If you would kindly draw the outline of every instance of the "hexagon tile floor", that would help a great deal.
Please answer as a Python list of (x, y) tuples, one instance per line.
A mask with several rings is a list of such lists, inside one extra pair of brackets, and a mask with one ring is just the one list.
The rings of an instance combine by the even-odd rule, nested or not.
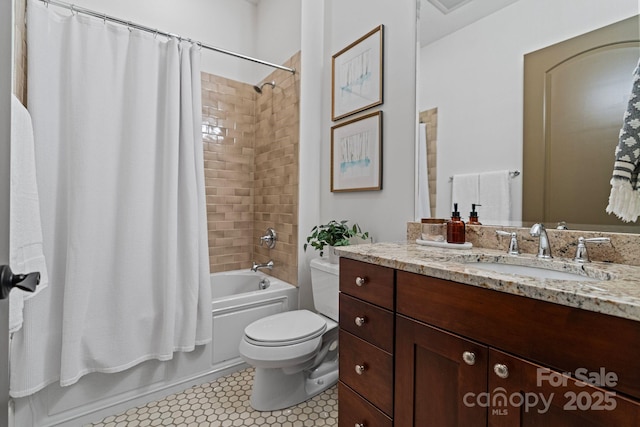
[(144, 406), (130, 409), (121, 414), (107, 417), (100, 422), (88, 425), (85, 427), (133, 427), (156, 426), (220, 427), (250, 426), (255, 427), (321, 427), (337, 426), (338, 412), (337, 385), (305, 402), (287, 409), (268, 412), (259, 412), (250, 407), (249, 398), (253, 380), (253, 367), (220, 378), (213, 382), (199, 385), (169, 396), (162, 400), (151, 402)]

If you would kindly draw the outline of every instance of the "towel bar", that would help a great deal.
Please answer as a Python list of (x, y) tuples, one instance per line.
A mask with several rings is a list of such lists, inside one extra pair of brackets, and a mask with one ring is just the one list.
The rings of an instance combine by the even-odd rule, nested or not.
[[(521, 172), (518, 170), (514, 170), (509, 172), (511, 178), (514, 178), (520, 175)], [(453, 176), (449, 176), (449, 182), (452, 182), (453, 180)]]

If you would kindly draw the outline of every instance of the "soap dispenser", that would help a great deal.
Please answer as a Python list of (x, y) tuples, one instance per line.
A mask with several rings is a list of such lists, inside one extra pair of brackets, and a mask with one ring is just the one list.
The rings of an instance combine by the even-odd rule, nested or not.
[(478, 219), (478, 214), (476, 211), (476, 206), (483, 206), (479, 204), (472, 204), (472, 209), (470, 213), (469, 214), (469, 219), (468, 224), (471, 225), (481, 225), (481, 224)]
[(465, 243), (465, 224), (460, 218), (460, 214), (458, 210), (458, 204), (454, 202), (454, 209), (451, 216), (451, 220), (447, 222), (447, 243), (461, 244)]

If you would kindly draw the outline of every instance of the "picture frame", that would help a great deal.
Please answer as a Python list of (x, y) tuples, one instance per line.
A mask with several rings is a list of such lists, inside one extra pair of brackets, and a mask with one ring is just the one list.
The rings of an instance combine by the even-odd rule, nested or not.
[(380, 25), (368, 33), (332, 56), (332, 120), (336, 121), (340, 119), (365, 110), (383, 103), (383, 38), (384, 26)]
[(331, 192), (373, 191), (382, 189), (382, 111), (376, 111), (331, 127)]

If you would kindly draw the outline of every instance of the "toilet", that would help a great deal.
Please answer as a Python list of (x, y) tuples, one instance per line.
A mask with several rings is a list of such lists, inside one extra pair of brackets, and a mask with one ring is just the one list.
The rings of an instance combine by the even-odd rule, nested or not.
[(280, 313), (257, 320), (246, 327), (239, 348), (240, 358), (255, 368), (254, 381), (250, 401), (251, 406), (258, 411), (271, 411), (286, 408), (302, 402), (336, 384), (338, 379), (338, 320), (339, 266), (322, 259), (313, 259), (311, 263), (311, 275), (315, 312), (303, 309)]

